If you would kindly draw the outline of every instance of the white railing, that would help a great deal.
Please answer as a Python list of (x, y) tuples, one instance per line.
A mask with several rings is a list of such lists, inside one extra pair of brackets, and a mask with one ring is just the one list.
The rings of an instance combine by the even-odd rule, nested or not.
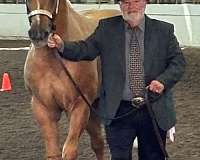
[[(181, 45), (192, 46), (200, 46), (200, 34), (199, 30), (200, 20), (200, 5), (186, 4), (178, 4), (174, 5), (166, 4), (148, 4), (147, 7), (146, 14), (153, 18), (163, 20), (174, 24), (175, 28), (175, 33)], [(0, 39), (28, 39), (27, 31), (28, 32), (29, 25), (26, 13), (26, 8), (24, 4), (0, 4)], [(99, 5), (97, 4), (92, 4), (88, 5), (84, 4), (73, 4), (73, 7), (78, 11), (89, 9), (98, 9)], [(119, 9), (119, 5), (115, 4), (110, 5), (106, 4), (102, 4), (99, 9), (107, 8)]]
[[(176, 4), (187, 3), (200, 4), (200, 0), (149, 0), (149, 3), (152, 4)], [(69, 0), (73, 3), (77, 3), (77, 4), (81, 3), (81, 4), (85, 3), (83, 4), (100, 3), (98, 2), (105, 3), (111, 3), (109, 4), (113, 3), (111, 4), (117, 3), (117, 0)], [(9, 4), (7, 3), (18, 4), (25, 3), (25, 0), (0, 0), (0, 3)]]

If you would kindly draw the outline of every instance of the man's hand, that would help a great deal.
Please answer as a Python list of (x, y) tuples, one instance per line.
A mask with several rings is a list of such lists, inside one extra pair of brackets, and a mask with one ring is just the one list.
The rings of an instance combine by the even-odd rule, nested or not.
[(49, 34), (48, 41), (48, 47), (52, 48), (56, 48), (61, 52), (63, 52), (64, 48), (64, 42), (59, 35), (55, 34), (51, 34), (50, 36)]
[(150, 85), (147, 86), (147, 90), (148, 89), (153, 92), (161, 94), (162, 93), (164, 89), (164, 85), (160, 82), (156, 80), (152, 80), (154, 81), (151, 81)]

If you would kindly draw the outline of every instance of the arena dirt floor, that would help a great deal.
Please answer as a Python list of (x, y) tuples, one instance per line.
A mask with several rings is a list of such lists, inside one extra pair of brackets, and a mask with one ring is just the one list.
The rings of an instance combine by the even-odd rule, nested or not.
[[(35, 122), (32, 117), (30, 106), (30, 94), (25, 90), (23, 78), (23, 68), (27, 52), (23, 50), (15, 51), (10, 51), (0, 50), (0, 75), (2, 78), (4, 71), (9, 73), (12, 85), (12, 91), (6, 92), (0, 92), (0, 160), (44, 160), (44, 146), (39, 131)], [(200, 48), (186, 48), (183, 50), (187, 61), (187, 67), (186, 72), (181, 82), (177, 84), (174, 90), (175, 94), (177, 116), (176, 135), (176, 141), (172, 144), (168, 140), (167, 147), (171, 160), (200, 160), (200, 62)], [(89, 139), (85, 132), (81, 138), (80, 147), (78, 160), (95, 160), (94, 155), (90, 148)], [(25, 41), (0, 41), (0, 48), (5, 47), (23, 47), (28, 46), (29, 42)], [(62, 144), (67, 133), (67, 123), (64, 115), (62, 118), (60, 124), (61, 145)], [(109, 153), (106, 145), (106, 159), (109, 159)]]

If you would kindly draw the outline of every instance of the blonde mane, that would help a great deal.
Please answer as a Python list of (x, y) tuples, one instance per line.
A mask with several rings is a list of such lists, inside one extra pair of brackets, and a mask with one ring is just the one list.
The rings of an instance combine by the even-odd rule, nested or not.
[[(60, 21), (56, 23), (59, 25), (60, 23), (61, 27), (61, 28), (65, 28), (65, 34), (63, 35), (65, 40), (70, 41), (72, 41), (84, 39), (87, 37), (94, 31), (98, 24), (98, 22), (100, 19), (109, 17), (119, 15), (121, 14), (119, 10), (110, 9), (106, 9), (102, 10), (96, 9), (87, 10), (78, 12), (73, 9), (70, 1), (68, 0), (60, 0), (60, 3), (64, 3), (64, 8), (60, 8), (60, 10), (58, 14), (62, 14), (65, 13), (64, 17), (66, 17), (66, 20), (60, 19)], [(63, 23), (65, 23), (65, 27), (63, 27)]]

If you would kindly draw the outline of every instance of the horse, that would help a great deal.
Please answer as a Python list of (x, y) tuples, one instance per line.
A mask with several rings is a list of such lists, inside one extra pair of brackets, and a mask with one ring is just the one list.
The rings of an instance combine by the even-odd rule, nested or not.
[[(64, 41), (74, 41), (84, 39), (90, 35), (95, 29), (98, 23), (99, 19), (120, 14), (119, 11), (110, 11), (105, 10), (95, 12), (93, 11), (87, 11), (85, 16), (75, 11), (72, 7), (70, 2), (66, 0), (27, 0), (26, 2), (27, 12), (30, 24), (30, 28), (28, 33), (31, 43), (24, 66), (24, 80), (26, 88), (30, 91), (31, 97), (31, 104), (33, 115), (41, 131), (44, 140), (47, 160), (75, 160), (78, 156), (78, 147), (80, 136), (85, 129), (91, 137), (91, 147), (96, 156), (97, 160), (104, 160), (104, 142), (101, 131), (101, 125), (98, 117), (91, 112), (87, 104), (77, 91), (75, 87), (68, 76), (65, 71), (67, 68), (74, 80), (82, 91), (83, 95), (87, 98), (88, 102), (92, 104), (97, 97), (98, 87), (100, 83), (97, 68), (97, 60), (87, 61), (73, 62), (69, 60), (62, 59), (59, 55), (57, 50), (48, 48), (47, 43), (49, 35), (55, 33), (59, 34)], [(62, 111), (66, 113), (68, 120), (68, 134), (64, 143), (62, 151), (59, 146), (59, 140), (58, 121), (60, 120)]]

